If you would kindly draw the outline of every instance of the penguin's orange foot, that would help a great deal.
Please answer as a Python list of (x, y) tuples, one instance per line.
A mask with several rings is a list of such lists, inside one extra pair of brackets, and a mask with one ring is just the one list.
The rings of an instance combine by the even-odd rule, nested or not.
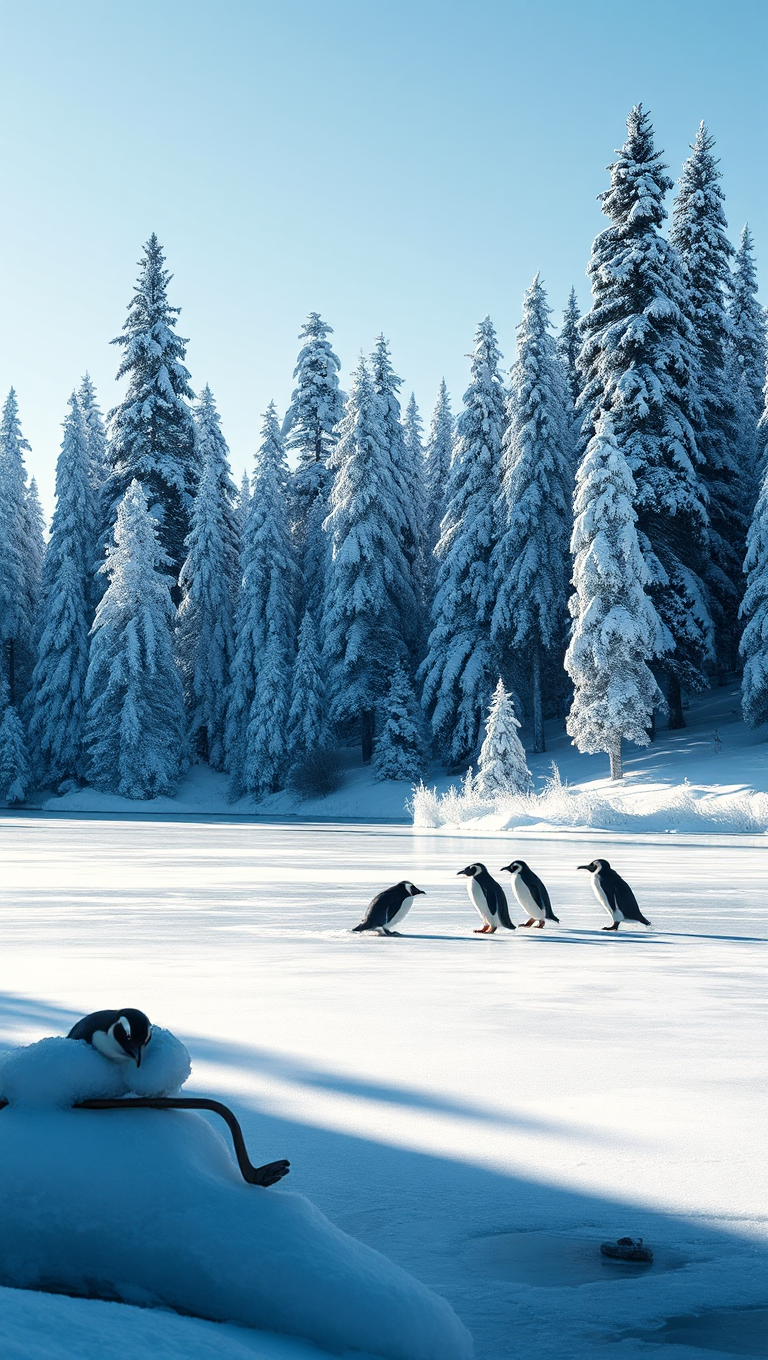
[(534, 922), (533, 917), (525, 922), (520, 923), (520, 928), (527, 928), (533, 926)]
[(544, 920), (540, 920), (537, 924), (536, 928), (541, 929), (543, 929), (545, 924)]

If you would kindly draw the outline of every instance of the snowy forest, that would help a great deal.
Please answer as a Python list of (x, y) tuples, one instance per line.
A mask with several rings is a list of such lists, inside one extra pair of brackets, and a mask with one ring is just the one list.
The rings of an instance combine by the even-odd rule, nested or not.
[(56, 505), (47, 539), (15, 391), (7, 394), (0, 429), (0, 800), (20, 804), (35, 788), (64, 792), (85, 785), (138, 800), (172, 793), (193, 759), (228, 774), (232, 798), (265, 796), (285, 787), (309, 794), (333, 789), (338, 746), (355, 742), (376, 778), (416, 780), (433, 758), (454, 772), (476, 764), (486, 789), (530, 782), (517, 732), (521, 719), (542, 752), (545, 718), (560, 717), (580, 751), (607, 753), (613, 779), (622, 777), (622, 743), (648, 744), (658, 722), (684, 726), (683, 697), (742, 673), (742, 714), (752, 728), (768, 721), (768, 400), (765, 314), (758, 301), (753, 245), (748, 226), (731, 242), (713, 137), (702, 124), (679, 177), (666, 226), (672, 182), (645, 109), (632, 111), (601, 202), (608, 224), (595, 239), (587, 269), (592, 305), (582, 316), (572, 290), (559, 327), (538, 273), (524, 296), (514, 361), (507, 371), (488, 315), (476, 327), (467, 389), (458, 405), (442, 383), (426, 428), (413, 395), (407, 399), (384, 335), (355, 364), (345, 393), (328, 323), (312, 311), (301, 330), (292, 401), (283, 417), (271, 403), (263, 415), (252, 475), (235, 486), (214, 393), (193, 388), (161, 243), (151, 235), (117, 346), (125, 396), (106, 418), (87, 374), (69, 399), (56, 475)]

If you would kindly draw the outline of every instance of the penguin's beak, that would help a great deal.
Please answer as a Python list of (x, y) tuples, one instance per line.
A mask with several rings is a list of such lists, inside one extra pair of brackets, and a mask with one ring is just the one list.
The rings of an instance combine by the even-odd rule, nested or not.
[(134, 1050), (133, 1055), (138, 1069), (141, 1065), (142, 1054), (143, 1050), (141, 1046), (137, 1046)]
[(456, 876), (467, 876), (467, 871), (465, 868), (464, 870), (458, 871)]
[(500, 872), (510, 872), (512, 871), (511, 867), (511, 863), (510, 865), (501, 867)]
[(421, 890), (417, 888), (415, 888), (414, 895), (426, 895), (425, 890)]
[(580, 865), (582, 866), (577, 866), (577, 870), (582, 870), (591, 871), (591, 866), (589, 865)]

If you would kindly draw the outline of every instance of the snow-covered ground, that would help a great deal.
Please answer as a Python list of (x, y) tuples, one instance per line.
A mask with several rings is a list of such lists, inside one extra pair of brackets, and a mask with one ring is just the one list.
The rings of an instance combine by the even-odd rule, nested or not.
[[(336, 1224), (392, 1259), (449, 1301), (474, 1335), (478, 1360), (646, 1356), (657, 1341), (723, 1342), (721, 1353), (758, 1354), (765, 1299), (763, 1139), (765, 1123), (764, 943), (768, 935), (765, 837), (603, 838), (598, 834), (494, 839), (420, 832), (398, 827), (46, 817), (0, 817), (2, 1041), (9, 1046), (65, 1031), (76, 1017), (103, 1006), (136, 1005), (183, 1038), (194, 1060), (190, 1089), (229, 1101), (242, 1120), (253, 1160), (292, 1159), (288, 1188), (303, 1192)], [(120, 1354), (306, 1360), (313, 1352), (297, 1343), (155, 1312), (6, 1291), (8, 1360), (95, 1360)], [(480, 938), (458, 869), (480, 855), (495, 870), (521, 852), (548, 883), (562, 926)], [(609, 858), (630, 881), (655, 928), (607, 935), (587, 878), (574, 867), (608, 848)], [(407, 920), (407, 939), (383, 939), (349, 934), (373, 892), (406, 875), (427, 891)], [(596, 1244), (624, 1234), (642, 1235), (657, 1251), (651, 1272), (603, 1265)], [(679, 1345), (680, 1360), (702, 1351)]]

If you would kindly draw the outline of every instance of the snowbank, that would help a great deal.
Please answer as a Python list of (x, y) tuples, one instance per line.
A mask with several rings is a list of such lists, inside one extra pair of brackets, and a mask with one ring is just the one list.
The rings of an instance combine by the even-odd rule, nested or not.
[(11, 1103), (0, 1114), (0, 1222), (0, 1279), (4, 1284), (172, 1308), (205, 1318), (301, 1336), (335, 1352), (355, 1350), (400, 1360), (470, 1360), (472, 1340), (447, 1304), (385, 1258), (336, 1229), (303, 1196), (244, 1184), (223, 1138), (203, 1117), (189, 1111), (81, 1111), (65, 1107), (78, 1099), (131, 1092), (145, 1094), (174, 1089), (186, 1068), (184, 1047), (161, 1030), (154, 1070), (151, 1044), (144, 1068), (116, 1067), (85, 1044), (52, 1038), (9, 1053), (0, 1064), (0, 1096)]

